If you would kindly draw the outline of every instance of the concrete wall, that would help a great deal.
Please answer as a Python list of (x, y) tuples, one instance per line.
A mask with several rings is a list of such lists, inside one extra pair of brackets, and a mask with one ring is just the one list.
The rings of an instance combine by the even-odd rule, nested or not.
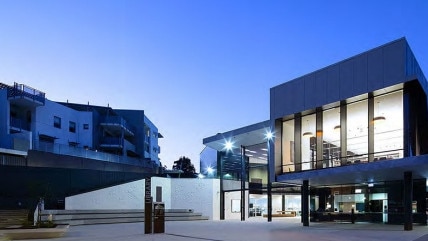
[[(225, 210), (225, 219), (228, 220), (240, 220), (241, 218), (241, 213), (239, 212), (232, 212), (232, 200), (241, 200), (241, 191), (234, 191), (232, 192), (225, 192), (225, 202), (224, 206)], [(246, 191), (245, 194), (246, 197), (245, 202), (245, 219), (248, 219), (249, 195), (248, 191)]]
[[(35, 120), (36, 125), (34, 131), (35, 138), (38, 138), (38, 134), (44, 134), (58, 138), (55, 143), (67, 145), (71, 142), (78, 142), (80, 146), (78, 147), (88, 146), (92, 146), (92, 136), (91, 127), (87, 130), (83, 130), (83, 124), (88, 124), (92, 123), (92, 116), (90, 112), (81, 112), (51, 101), (46, 99), (45, 106), (37, 107), (36, 111)], [(61, 128), (54, 127), (54, 116), (61, 117)], [(72, 121), (76, 123), (76, 133), (69, 132), (69, 121)]]
[[(202, 213), (203, 215), (215, 220), (219, 220), (219, 205), (220, 201), (219, 194), (219, 188), (220, 184), (218, 179), (172, 179), (166, 178), (152, 177), (152, 194), (154, 201), (156, 198), (156, 186), (162, 186), (162, 200), (165, 204), (165, 209), (192, 209), (196, 212)], [(117, 209), (144, 209), (144, 179), (107, 188), (73, 196), (66, 197), (65, 204), (65, 209), (70, 210)]]

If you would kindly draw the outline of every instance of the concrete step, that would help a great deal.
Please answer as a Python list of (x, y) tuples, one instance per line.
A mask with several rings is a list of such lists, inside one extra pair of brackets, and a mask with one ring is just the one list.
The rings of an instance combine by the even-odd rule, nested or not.
[(6, 228), (11, 226), (22, 225), (28, 218), (28, 210), (0, 210), (0, 228)]
[[(49, 215), (52, 215), (52, 219), (54, 223), (59, 224), (79, 225), (96, 224), (122, 223), (133, 222), (144, 222), (144, 210), (43, 210), (41, 219), (45, 221), (48, 220)], [(194, 213), (192, 209), (167, 209), (165, 212), (165, 221), (191, 221), (208, 220), (209, 218), (199, 213)]]

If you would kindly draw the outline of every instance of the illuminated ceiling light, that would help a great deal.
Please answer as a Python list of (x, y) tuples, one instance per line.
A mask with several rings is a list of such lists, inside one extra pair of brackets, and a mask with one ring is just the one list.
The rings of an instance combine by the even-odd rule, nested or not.
[(267, 151), (269, 150), (265, 148), (261, 148), (262, 151)]
[(244, 154), (247, 156), (252, 157), (254, 155), (250, 154)]
[(311, 132), (306, 132), (302, 134), (304, 135), (302, 136), (307, 137), (312, 137), (315, 135)]
[(362, 193), (362, 189), (355, 189), (355, 193), (358, 194), (358, 193)]

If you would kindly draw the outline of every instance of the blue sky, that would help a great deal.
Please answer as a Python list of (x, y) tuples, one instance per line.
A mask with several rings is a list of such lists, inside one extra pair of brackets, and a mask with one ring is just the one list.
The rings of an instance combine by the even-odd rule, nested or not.
[(269, 119), (269, 88), (403, 36), (407, 38), (423, 70), (428, 74), (428, 1), (423, 0), (371, 1), (367, 0), (349, 1), (317, 1), (187, 0), (125, 0), (121, 1), (99, 0), (0, 0), (0, 83), (23, 83), (45, 92), (50, 100), (83, 103), (129, 109), (143, 109), (165, 137), (160, 143), (162, 150), (161, 161), (169, 167), (181, 156), (188, 156), (199, 168), (199, 153), (203, 149), (202, 138)]

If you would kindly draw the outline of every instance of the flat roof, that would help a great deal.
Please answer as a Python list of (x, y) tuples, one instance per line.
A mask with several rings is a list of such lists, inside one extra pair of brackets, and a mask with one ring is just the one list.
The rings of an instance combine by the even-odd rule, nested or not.
[(203, 139), (203, 144), (214, 149), (218, 151), (224, 150), (226, 140), (232, 142), (234, 147), (247, 146), (251, 146), (259, 144), (265, 142), (265, 135), (271, 128), (270, 123), (271, 125), (270, 119), (265, 121), (261, 122), (240, 128), (222, 133), (217, 133), (216, 135), (209, 137)]

